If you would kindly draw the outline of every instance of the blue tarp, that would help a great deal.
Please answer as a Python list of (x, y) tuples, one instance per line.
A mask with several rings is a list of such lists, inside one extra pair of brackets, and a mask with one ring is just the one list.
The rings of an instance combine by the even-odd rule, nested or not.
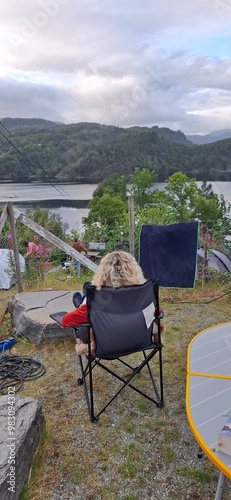
[(146, 279), (158, 278), (161, 287), (193, 288), (195, 283), (197, 260), (198, 236), (198, 221), (187, 223), (181, 223), (166, 225), (146, 225), (142, 226), (140, 237), (140, 265), (144, 273)]

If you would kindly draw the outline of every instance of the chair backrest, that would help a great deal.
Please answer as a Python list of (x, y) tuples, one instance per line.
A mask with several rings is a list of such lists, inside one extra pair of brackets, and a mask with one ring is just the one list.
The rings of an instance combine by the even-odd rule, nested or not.
[(159, 286), (157, 280), (150, 280), (143, 284), (117, 288), (103, 287), (99, 291), (93, 286), (88, 287), (87, 292), (87, 305), (89, 313), (89, 320), (92, 326), (94, 332), (96, 343), (96, 356), (107, 359), (114, 359), (124, 355), (148, 349), (153, 349), (154, 345), (152, 341), (152, 331), (154, 318), (155, 308), (159, 306), (158, 299), (158, 294)]

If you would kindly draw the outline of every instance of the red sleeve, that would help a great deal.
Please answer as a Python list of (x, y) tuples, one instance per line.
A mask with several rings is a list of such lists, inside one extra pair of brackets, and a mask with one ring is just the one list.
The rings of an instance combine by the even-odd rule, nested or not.
[(62, 319), (61, 324), (63, 327), (68, 327), (78, 325), (82, 323), (86, 323), (88, 321), (87, 314), (87, 308), (86, 304), (83, 304), (79, 306), (79, 307), (72, 311), (64, 315)]

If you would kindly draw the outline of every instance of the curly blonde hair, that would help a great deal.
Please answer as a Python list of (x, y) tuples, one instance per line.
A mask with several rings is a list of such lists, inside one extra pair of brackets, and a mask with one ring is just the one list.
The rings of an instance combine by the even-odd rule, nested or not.
[(124, 251), (114, 251), (107, 254), (102, 258), (98, 268), (93, 278), (92, 283), (99, 290), (103, 286), (110, 286), (114, 288), (117, 288), (121, 286), (127, 286), (131, 285), (142, 284), (146, 281), (144, 277), (143, 273), (140, 267), (132, 255)]

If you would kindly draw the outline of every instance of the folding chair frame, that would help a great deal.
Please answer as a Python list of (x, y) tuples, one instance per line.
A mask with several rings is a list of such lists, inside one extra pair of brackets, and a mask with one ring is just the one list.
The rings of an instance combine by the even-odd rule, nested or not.
[[(160, 320), (157, 315), (158, 335), (158, 344), (154, 344), (152, 349), (135, 351), (112, 359), (96, 357), (91, 355), (90, 330), (93, 326), (90, 322), (80, 326), (88, 329), (88, 356), (79, 355), (78, 358), (81, 372), (81, 376), (78, 380), (78, 385), (83, 385), (89, 416), (91, 422), (97, 422), (98, 418), (118, 396), (126, 387), (129, 387), (147, 399), (160, 408), (164, 407), (163, 386), (162, 355), (162, 346), (160, 336)], [(96, 367), (100, 367), (120, 381), (121, 385), (119, 388), (97, 412), (95, 412), (95, 403), (93, 379), (93, 371)], [(146, 365), (147, 367), (153, 391), (153, 396), (150, 396), (132, 384), (133, 379)], [(117, 361), (131, 370), (130, 374), (126, 379), (112, 369), (108, 367), (106, 363), (114, 360)], [(126, 362), (123, 358), (136, 352), (143, 353), (143, 360), (135, 368)], [(158, 389), (153, 376), (150, 365), (150, 362), (156, 354), (158, 357), (159, 383), (159, 391)], [(156, 304), (156, 309), (159, 310), (158, 289), (157, 287), (157, 293), (155, 294)], [(76, 326), (75, 332), (77, 339), (79, 336), (79, 330)], [(151, 280), (156, 284), (157, 281)], [(85, 358), (85, 362), (83, 362), (83, 357)]]

